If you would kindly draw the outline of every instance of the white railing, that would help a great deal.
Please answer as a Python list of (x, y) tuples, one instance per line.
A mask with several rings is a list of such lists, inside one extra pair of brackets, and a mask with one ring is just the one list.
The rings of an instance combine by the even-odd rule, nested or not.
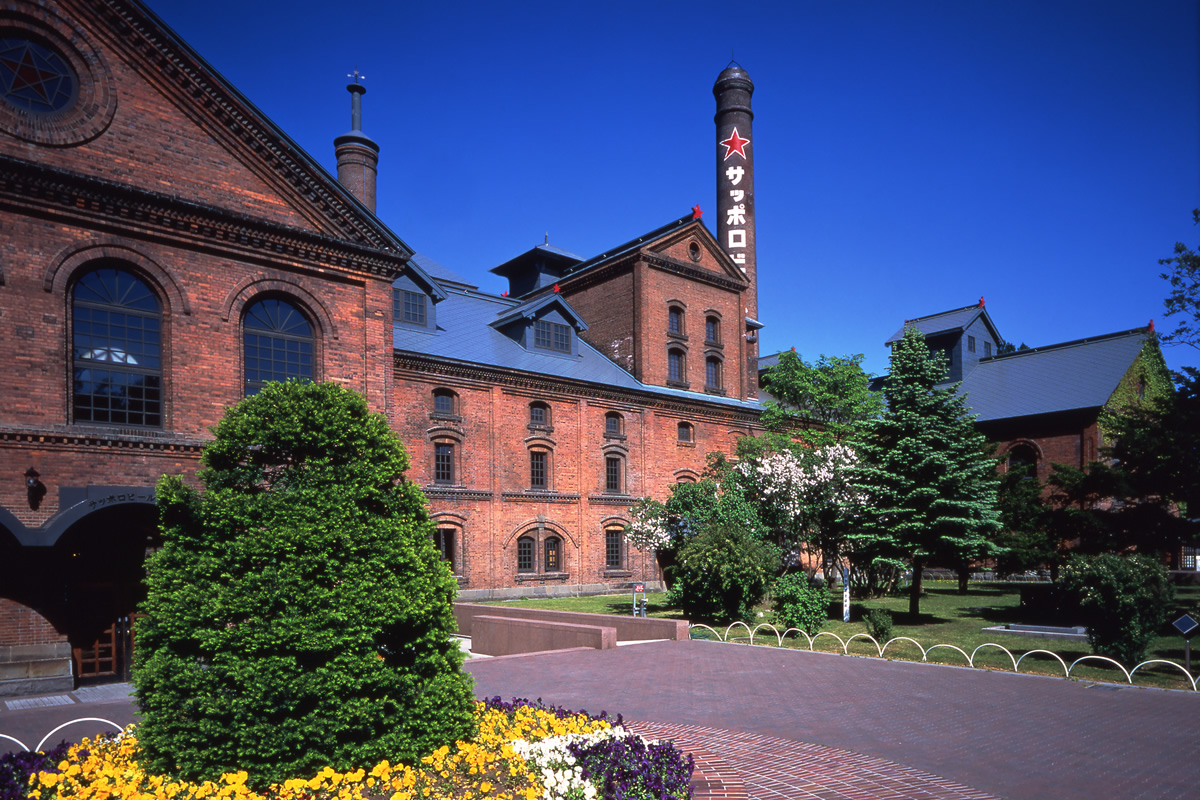
[[(123, 727), (110, 720), (99, 718), (77, 718), (57, 726), (46, 734), (31, 751), (40, 751), (48, 739), (58, 732), (69, 726), (83, 722), (94, 722), (103, 723), (113, 727), (119, 733), (123, 731)], [(18, 739), (14, 737), (4, 734), (0, 734), (0, 739), (4, 739), (15, 743), (21, 747), (25, 751), (30, 752), (31, 748)]]
[(896, 643), (911, 642), (921, 653), (921, 662), (928, 662), (928, 654), (939, 648), (953, 650), (962, 656), (968, 667), (976, 668), (976, 656), (985, 648), (997, 648), (1009, 657), (1014, 673), (1019, 673), (1021, 663), (1026, 657), (1037, 654), (1050, 656), (1059, 662), (1064, 671), (1064, 677), (1069, 679), (1076, 666), (1086, 661), (1099, 661), (1108, 663), (1120, 670), (1130, 685), (1134, 674), (1144, 667), (1157, 664), (1168, 665), (1180, 671), (1194, 691), (1200, 691), (1200, 678), (1194, 678), (1180, 663), (1162, 659), (1154, 659), (1141, 662), (1130, 670), (1111, 658), (1095, 655), (1082, 656), (1068, 666), (1060, 656), (1048, 650), (1031, 650), (1017, 657), (1007, 648), (997, 643), (987, 642), (978, 646), (969, 654), (957, 646), (949, 644), (935, 644), (927, 648), (911, 637), (894, 637), (882, 645), (873, 637), (866, 633), (857, 633), (844, 640), (833, 632), (821, 631), (812, 636), (799, 628), (788, 628), (781, 633), (772, 623), (761, 623), (753, 629), (744, 622), (739, 621), (728, 626), (722, 634), (710, 626), (703, 624), (690, 624), (690, 630), (705, 629), (711, 632), (718, 641), (729, 642), (731, 630), (739, 626), (745, 628), (749, 639), (747, 644), (753, 646), (755, 637), (765, 628), (775, 637), (775, 646), (782, 647), (786, 637), (793, 632), (804, 637), (810, 651), (814, 651), (814, 644), (821, 636), (834, 638), (841, 646), (841, 655), (849, 655), (849, 645), (857, 639), (865, 639), (875, 646), (878, 657), (883, 658), (889, 647)]

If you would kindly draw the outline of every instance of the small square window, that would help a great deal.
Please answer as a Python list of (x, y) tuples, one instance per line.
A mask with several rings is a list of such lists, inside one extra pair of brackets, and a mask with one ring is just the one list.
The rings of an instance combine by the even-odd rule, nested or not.
[(693, 427), (689, 423), (683, 422), (678, 423), (677, 440), (680, 442), (691, 443), (693, 440)]
[(440, 414), (454, 414), (456, 410), (455, 395), (451, 392), (443, 390), (437, 390), (434, 395), (434, 412)]
[(530, 406), (530, 424), (542, 426), (547, 425), (547, 408), (543, 405), (535, 404)]
[(571, 353), (571, 335), (569, 326), (544, 320), (537, 320), (534, 325), (534, 347), (565, 353)]
[(622, 418), (619, 414), (613, 413), (608, 413), (605, 418), (605, 433), (611, 435), (620, 435), (622, 432)]

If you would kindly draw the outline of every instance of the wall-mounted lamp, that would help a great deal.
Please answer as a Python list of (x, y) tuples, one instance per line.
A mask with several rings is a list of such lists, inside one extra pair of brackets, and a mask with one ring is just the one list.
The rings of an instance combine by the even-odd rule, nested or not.
[(39, 508), (41, 501), (45, 497), (47, 490), (44, 484), (39, 480), (40, 474), (31, 466), (24, 474), (27, 493), (27, 497), (30, 508), (35, 511)]

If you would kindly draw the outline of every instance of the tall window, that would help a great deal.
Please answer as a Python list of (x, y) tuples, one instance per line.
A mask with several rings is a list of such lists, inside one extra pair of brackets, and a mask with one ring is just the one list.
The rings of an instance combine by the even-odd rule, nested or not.
[(705, 335), (706, 343), (716, 344), (720, 342), (720, 323), (718, 318), (710, 316), (706, 318)]
[(622, 458), (615, 456), (607, 456), (605, 460), (605, 491), (612, 493), (622, 493), (624, 488), (622, 478)]
[(544, 540), (544, 554), (543, 571), (548, 572), (557, 572), (561, 570), (560, 548), (561, 544), (561, 540), (556, 537), (550, 537)]
[(434, 448), (434, 482), (442, 484), (451, 484), (455, 482), (454, 443), (435, 443)]
[(530, 451), (530, 485), (532, 489), (548, 489), (547, 456), (546, 451)]
[(682, 335), (684, 332), (684, 326), (683, 313), (682, 309), (675, 307), (670, 307), (668, 311), (668, 332), (672, 334)]
[(537, 320), (534, 325), (534, 345), (538, 348), (567, 353), (571, 353), (571, 339), (569, 326), (544, 320)]
[(146, 284), (127, 272), (110, 267), (90, 272), (81, 278), (74, 288), (72, 311), (73, 337), (73, 420), (150, 427), (162, 427), (161, 314), (159, 303)]
[(976, 353), (976, 339), (974, 336), (968, 335), (968, 352), (972, 353)]
[(258, 393), (267, 381), (280, 381), (294, 378), (312, 380), (314, 376), (314, 344), (312, 327), (299, 310), (286, 301), (276, 298), (266, 298), (255, 302), (247, 308), (243, 325), (244, 329), (245, 395), (250, 396)]
[(623, 568), (622, 548), (623, 540), (623, 531), (619, 528), (610, 528), (605, 531), (605, 565), (606, 569), (615, 570)]
[(424, 326), (427, 320), (426, 311), (427, 296), (423, 293), (400, 289), (396, 289), (393, 294), (395, 319), (405, 323)]
[(438, 528), (434, 533), (434, 542), (443, 559), (449, 563), (452, 573), (458, 573), (458, 568), (456, 559), (455, 540), (455, 528)]
[(534, 541), (531, 537), (523, 536), (517, 541), (517, 560), (518, 572), (531, 572), (535, 571), (534, 555), (535, 553), (535, 545)]
[(680, 350), (670, 350), (668, 353), (668, 380), (675, 382), (684, 382), (686, 377), (684, 353)]
[(707, 358), (705, 366), (705, 384), (707, 388), (714, 389), (720, 389), (722, 385), (721, 382), (721, 363), (719, 359), (715, 358)]
[(992, 357), (992, 342), (985, 340), (984, 343), (984, 353), (985, 357)]

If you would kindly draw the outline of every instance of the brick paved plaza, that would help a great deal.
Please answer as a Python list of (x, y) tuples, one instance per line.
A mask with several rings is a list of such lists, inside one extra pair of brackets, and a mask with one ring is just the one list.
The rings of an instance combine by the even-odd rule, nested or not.
[[(1200, 730), (1200, 694), (1137, 688), (1042, 677), (701, 641), (663, 641), (602, 651), (579, 650), (468, 661), (478, 696), (528, 697), (571, 708), (620, 713), (643, 735), (671, 739), (697, 757), (696, 798), (815, 799), (920, 798), (924, 800), (983, 800), (987, 798), (1193, 798), (1200, 787), (1200, 762), (1195, 749)], [(0, 733), (16, 736), (32, 746), (55, 725), (77, 717), (103, 717), (124, 725), (135, 716), (127, 686), (84, 689), (61, 697), (0, 702)], [(80, 723), (62, 733), (75, 739), (105, 730), (101, 723)]]

